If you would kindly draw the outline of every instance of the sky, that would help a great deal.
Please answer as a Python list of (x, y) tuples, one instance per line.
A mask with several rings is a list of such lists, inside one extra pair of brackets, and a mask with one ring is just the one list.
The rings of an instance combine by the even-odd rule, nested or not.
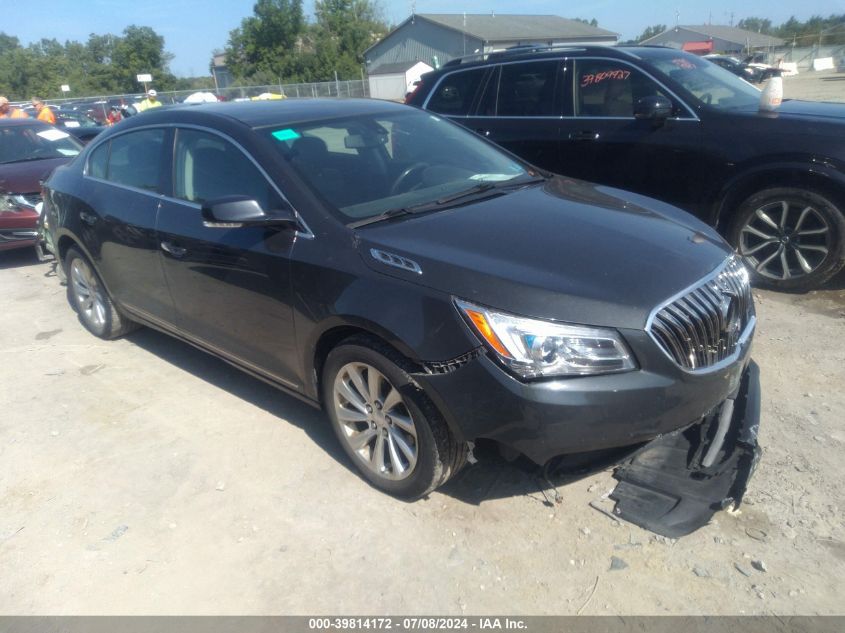
[[(42, 38), (86, 41), (89, 34), (120, 34), (128, 25), (149, 26), (165, 38), (165, 49), (174, 55), (170, 70), (179, 76), (207, 75), (212, 50), (225, 47), (230, 31), (238, 26), (243, 18), (251, 14), (254, 0), (40, 0), (33, 2), (22, 0), (0, 0), (0, 31), (17, 37), (25, 45)], [(597, 19), (600, 27), (620, 33), (623, 40), (635, 38), (648, 26), (658, 24), (675, 25), (677, 12), (679, 24), (728, 24), (746, 17), (764, 17), (778, 25), (793, 15), (802, 21), (813, 15), (845, 14), (845, 0), (803, 0), (799, 3), (764, 0), (711, 0), (707, 2), (684, 0), (602, 0), (565, 3), (557, 0), (380, 0), (388, 22), (395, 25), (410, 15), (413, 3), (417, 13), (493, 13), (504, 18), (508, 14), (554, 14), (569, 18)], [(305, 11), (313, 15), (313, 0), (305, 0)]]

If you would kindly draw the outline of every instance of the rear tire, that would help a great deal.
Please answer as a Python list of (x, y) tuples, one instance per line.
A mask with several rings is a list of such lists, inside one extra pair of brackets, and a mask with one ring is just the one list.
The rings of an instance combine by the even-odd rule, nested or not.
[(70, 247), (65, 256), (65, 270), (67, 274), (67, 297), (83, 326), (96, 336), (105, 339), (117, 338), (135, 329), (139, 326), (125, 317), (119, 312), (111, 300), (100, 278), (87, 258), (76, 248)]
[(408, 361), (394, 350), (374, 337), (357, 336), (346, 340), (328, 354), (322, 375), (322, 392), (323, 402), (341, 446), (360, 473), (370, 484), (382, 491), (405, 500), (417, 500), (442, 485), (464, 465), (467, 457), (467, 445), (456, 440), (434, 405), (421, 389), (415, 385), (409, 374), (413, 369)]
[(841, 207), (824, 195), (801, 188), (780, 187), (763, 190), (751, 196), (740, 205), (727, 233), (727, 238), (743, 258), (756, 285), (787, 291), (805, 291), (819, 287), (845, 267), (845, 216)]

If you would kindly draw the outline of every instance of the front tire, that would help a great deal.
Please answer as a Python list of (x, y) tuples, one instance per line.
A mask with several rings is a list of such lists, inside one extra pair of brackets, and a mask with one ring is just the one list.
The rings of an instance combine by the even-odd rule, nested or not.
[(465, 464), (467, 453), (466, 445), (457, 441), (430, 400), (413, 382), (409, 374), (411, 364), (395, 351), (375, 338), (355, 337), (343, 342), (328, 355), (323, 372), (322, 392), (323, 402), (335, 432), (345, 452), (363, 477), (376, 488), (401, 499), (414, 500), (422, 497), (443, 484)]
[(83, 254), (72, 246), (67, 252), (65, 258), (65, 269), (67, 276), (67, 294), (69, 302), (77, 313), (81, 324), (94, 335), (104, 339), (112, 339), (123, 335), (137, 328), (137, 324), (125, 318), (114, 305), (94, 268)]
[(818, 193), (799, 188), (783, 187), (763, 190), (751, 196), (741, 204), (728, 232), (728, 238), (743, 258), (756, 283), (776, 290), (809, 290), (824, 284), (845, 266), (845, 216), (842, 209), (830, 199)]

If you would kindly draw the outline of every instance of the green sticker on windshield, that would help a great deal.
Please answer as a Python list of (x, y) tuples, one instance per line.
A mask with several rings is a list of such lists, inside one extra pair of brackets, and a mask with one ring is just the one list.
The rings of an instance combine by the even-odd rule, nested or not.
[(272, 136), (276, 139), (280, 141), (285, 141), (294, 140), (300, 138), (300, 134), (292, 129), (288, 128), (286, 129), (279, 130), (272, 132)]

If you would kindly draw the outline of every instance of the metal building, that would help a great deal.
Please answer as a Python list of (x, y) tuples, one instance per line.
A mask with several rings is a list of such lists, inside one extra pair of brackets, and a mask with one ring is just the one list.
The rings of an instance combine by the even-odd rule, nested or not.
[(784, 41), (772, 36), (723, 25), (693, 25), (691, 26), (676, 26), (642, 42), (640, 44), (669, 46), (673, 48), (682, 49), (686, 46), (702, 43), (711, 43), (707, 52), (730, 53), (739, 53), (762, 49), (769, 49), (784, 45)]
[(454, 58), (475, 53), (486, 53), (521, 44), (582, 45), (589, 44), (616, 45), (618, 34), (580, 22), (553, 15), (498, 15), (492, 14), (415, 14), (405, 20), (382, 39), (364, 52), (368, 74), (376, 73), (381, 65), (422, 61), (436, 67)]

